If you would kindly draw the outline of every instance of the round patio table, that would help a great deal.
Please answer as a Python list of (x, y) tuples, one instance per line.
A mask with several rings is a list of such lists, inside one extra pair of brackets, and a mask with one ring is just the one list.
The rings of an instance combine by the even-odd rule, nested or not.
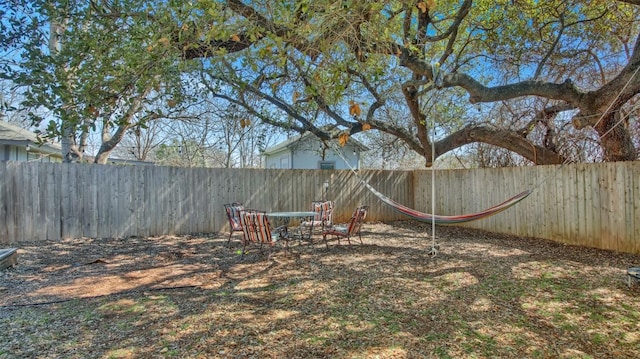
[(267, 212), (266, 215), (270, 217), (286, 217), (290, 218), (293, 217), (307, 217), (314, 216), (316, 212), (310, 211), (288, 211), (286, 212)]
[[(265, 214), (270, 218), (274, 218), (277, 225), (276, 227), (284, 226), (287, 230), (288, 234), (288, 226), (290, 222), (291, 218), (305, 218), (314, 217), (316, 213), (312, 211), (287, 211), (283, 212), (269, 212)], [(310, 239), (312, 233), (313, 227), (310, 227), (309, 232), (305, 234), (301, 230), (297, 233), (293, 234), (294, 239)]]

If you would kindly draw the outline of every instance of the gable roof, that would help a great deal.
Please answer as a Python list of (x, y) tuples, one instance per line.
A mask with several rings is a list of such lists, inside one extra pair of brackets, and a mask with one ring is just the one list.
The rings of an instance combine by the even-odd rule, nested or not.
[[(303, 135), (299, 135), (291, 137), (288, 139), (265, 150), (263, 154), (266, 155), (270, 155), (285, 149), (295, 149), (301, 142), (309, 140), (313, 140), (320, 141), (313, 133), (309, 132), (305, 132)], [(361, 152), (369, 150), (369, 148), (360, 142), (353, 138), (349, 137), (347, 144), (358, 148)], [(332, 139), (333, 142), (338, 140)]]
[(19, 146), (25, 146), (29, 145), (34, 151), (54, 155), (61, 157), (61, 145), (58, 143), (48, 143), (38, 144), (38, 138), (36, 134), (30, 131), (12, 124), (4, 121), (0, 121), (0, 144)]

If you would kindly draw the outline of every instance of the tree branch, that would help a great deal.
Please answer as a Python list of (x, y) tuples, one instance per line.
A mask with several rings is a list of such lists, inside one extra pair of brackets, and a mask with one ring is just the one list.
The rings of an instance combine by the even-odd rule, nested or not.
[(476, 142), (480, 142), (490, 144), (513, 151), (517, 153), (536, 164), (559, 164), (563, 163), (565, 159), (554, 151), (532, 143), (515, 131), (496, 129), (492, 129), (482, 126), (472, 126), (453, 133), (435, 144), (436, 156), (439, 156), (464, 145)]
[(468, 14), (471, 8), (473, 1), (471, 0), (465, 0), (458, 12), (453, 22), (449, 28), (441, 34), (433, 36), (426, 36), (424, 39), (425, 42), (434, 42), (439, 41), (446, 38), (458, 29), (464, 19)]
[[(277, 36), (287, 38), (287, 42), (300, 51), (313, 59), (317, 58), (320, 54), (316, 47), (303, 38), (289, 38), (290, 34), (293, 33), (289, 27), (278, 26), (250, 6), (238, 0), (228, 0), (227, 4), (231, 10), (242, 16), (246, 19), (259, 27), (271, 32)], [(226, 40), (215, 40), (190, 42), (186, 44), (182, 44), (183, 52), (183, 58), (188, 60), (191, 59), (212, 57), (219, 49), (223, 48), (228, 52), (239, 52), (251, 46), (265, 37), (267, 34), (253, 33), (255, 34), (239, 33), (232, 39)], [(175, 36), (176, 39), (180, 37)]]
[(573, 84), (568, 78), (563, 84), (534, 81), (525, 81), (517, 83), (493, 87), (487, 87), (481, 84), (470, 76), (465, 74), (454, 73), (444, 76), (443, 83), (443, 87), (453, 87), (458, 86), (464, 88), (469, 94), (471, 103), (502, 101), (520, 97), (533, 95), (567, 102), (574, 105), (578, 105), (583, 95)]
[(626, 3), (634, 5), (636, 5), (640, 6), (640, 0), (617, 0), (620, 2)]

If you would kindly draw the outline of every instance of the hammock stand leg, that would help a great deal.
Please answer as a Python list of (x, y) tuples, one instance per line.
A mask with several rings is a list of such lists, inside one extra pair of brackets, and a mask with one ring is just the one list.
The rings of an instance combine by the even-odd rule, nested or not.
[[(432, 186), (431, 195), (432, 219), (432, 242), (431, 247), (428, 253), (434, 257), (436, 256), (439, 248), (436, 243), (435, 222), (435, 143), (435, 125), (436, 127), (435, 116), (432, 119), (432, 127), (431, 150), (431, 188)], [(432, 69), (434, 82), (438, 81), (437, 80), (439, 66), (433, 66)]]
[(433, 235), (431, 245), (426, 248), (428, 249), (427, 252), (428, 256), (432, 257), (436, 257), (439, 252), (440, 248), (440, 246), (438, 242), (436, 241), (436, 237), (437, 236)]
[(440, 246), (437, 244), (435, 244), (430, 246), (428, 252), (426, 253), (430, 256), (434, 257), (438, 254)]

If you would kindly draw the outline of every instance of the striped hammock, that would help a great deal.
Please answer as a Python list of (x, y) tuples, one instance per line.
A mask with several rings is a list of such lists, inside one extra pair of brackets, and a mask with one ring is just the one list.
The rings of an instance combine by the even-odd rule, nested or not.
[(505, 201), (494, 206), (479, 212), (470, 214), (454, 216), (438, 215), (431, 214), (418, 211), (405, 206), (391, 199), (378, 191), (365, 181), (358, 176), (363, 184), (375, 195), (381, 200), (398, 212), (415, 220), (428, 223), (434, 223), (440, 225), (448, 225), (473, 221), (491, 216), (505, 210), (519, 202), (532, 193), (532, 189), (520, 193), (510, 198)]
[(503, 211), (514, 205), (524, 199), (532, 193), (533, 189), (526, 190), (510, 198), (503, 202), (479, 212), (469, 214), (454, 216), (429, 214), (412, 209), (393, 200), (378, 191), (362, 178), (345, 157), (340, 148), (334, 148), (338, 154), (348, 166), (353, 174), (375, 195), (386, 204), (390, 206), (398, 212), (420, 222), (433, 223), (440, 225), (448, 225), (473, 221), (485, 218)]

